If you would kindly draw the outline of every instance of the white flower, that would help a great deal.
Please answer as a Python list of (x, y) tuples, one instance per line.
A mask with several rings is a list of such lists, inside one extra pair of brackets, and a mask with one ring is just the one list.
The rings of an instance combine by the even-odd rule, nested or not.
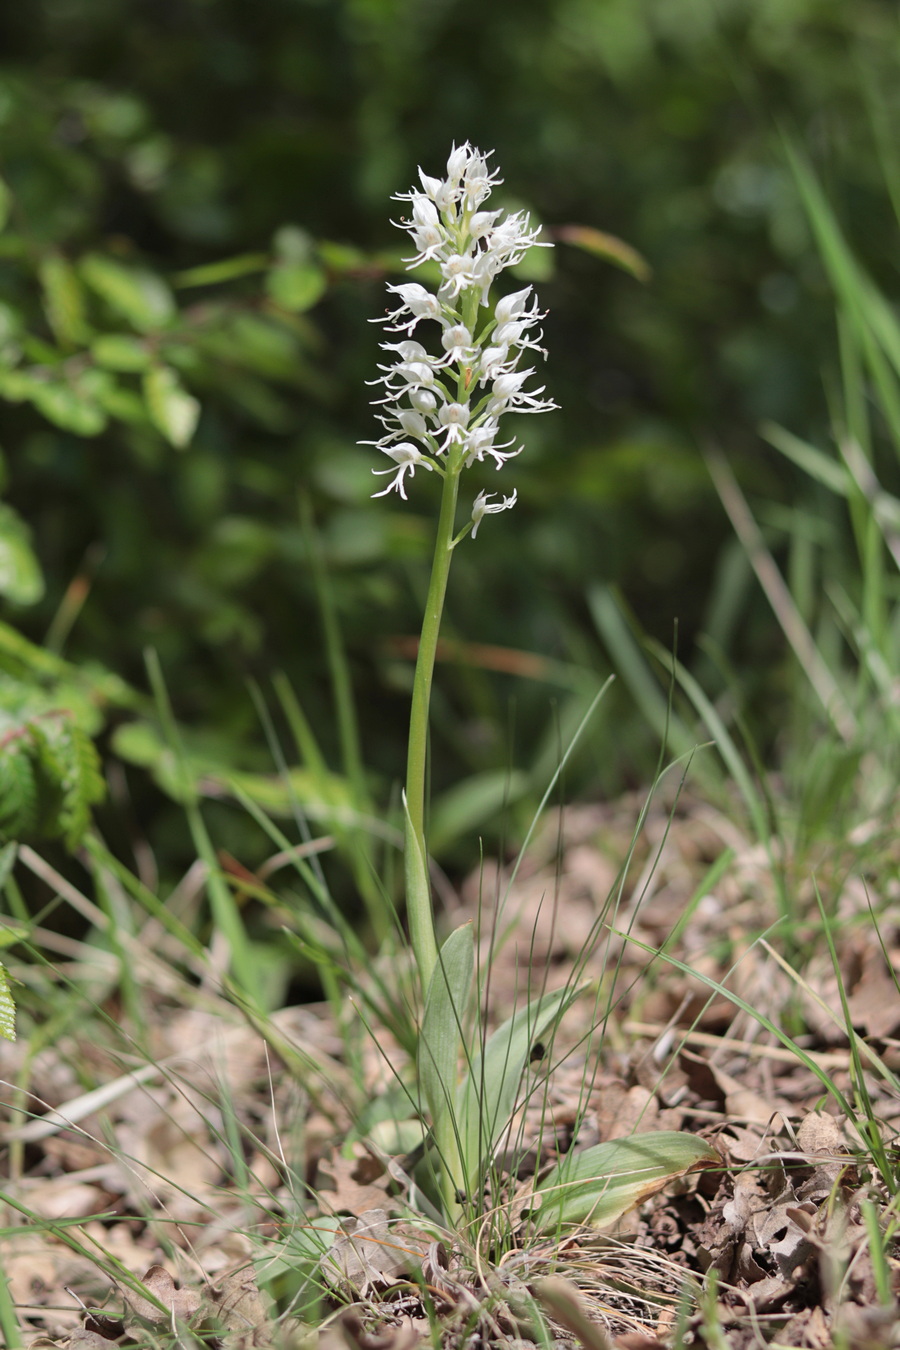
[(387, 379), (392, 375), (397, 375), (412, 388), (429, 388), (435, 384), (435, 374), (430, 365), (424, 362), (414, 360), (409, 362), (401, 361), (392, 368), (387, 368), (390, 372)]
[(478, 283), (478, 277), (473, 259), (468, 255), (457, 253), (453, 253), (441, 263), (441, 271), (444, 278), (444, 283), (441, 287), (440, 294), (442, 298), (448, 299), (457, 297), (461, 290), (470, 288)]
[[(402, 362), (406, 364), (414, 362), (422, 362), (430, 366), (435, 360), (422, 344), (408, 339), (398, 343), (386, 343), (380, 344), (382, 350), (398, 352)], [(379, 369), (391, 369), (388, 367), (380, 366)]]
[[(394, 460), (399, 467), (396, 471), (394, 478), (383, 491), (372, 494), (373, 498), (383, 496), (396, 488), (402, 498), (408, 501), (404, 488), (404, 477), (408, 474), (413, 478), (416, 467), (421, 466), (431, 471), (434, 466), (415, 445), (409, 442), (404, 442), (392, 448), (382, 447), (384, 453)], [(394, 472), (392, 468), (372, 471), (376, 474), (382, 474)]]
[(433, 412), (437, 405), (437, 399), (434, 393), (430, 389), (420, 388), (409, 390), (409, 396), (410, 402), (413, 408), (425, 415)]
[(470, 147), (467, 141), (463, 146), (457, 148), (454, 144), (447, 162), (447, 176), (449, 183), (456, 185), (462, 177), (466, 170), (468, 164)]
[(476, 212), (469, 221), (469, 235), (474, 240), (479, 240), (485, 236), (502, 213), (500, 210), (491, 212)]
[(513, 507), (517, 499), (517, 492), (515, 488), (510, 496), (503, 496), (502, 501), (497, 503), (491, 503), (489, 499), (499, 494), (480, 492), (473, 503), (471, 537), (475, 538), (481, 521), (486, 514), (494, 514)]
[(479, 364), (479, 383), (483, 384), (495, 380), (503, 374), (509, 373), (518, 358), (514, 356), (511, 360), (508, 345), (492, 345), (483, 351)]
[[(502, 181), (499, 176), (490, 172), (487, 162), (487, 156), (482, 156), (480, 152), (472, 148), (467, 143), (461, 150), (468, 152), (464, 172), (463, 199), (468, 210), (476, 207), (490, 195), (493, 186)], [(448, 173), (451, 166), (448, 161)]]
[(426, 195), (417, 194), (411, 197), (413, 208), (413, 219), (417, 226), (426, 228), (435, 227), (440, 227), (440, 218), (437, 210), (432, 200)]
[(499, 430), (498, 422), (488, 419), (470, 429), (465, 441), (466, 455), (464, 467), (469, 468), (474, 461), (482, 462), (487, 455), (495, 460), (497, 469), (500, 469), (505, 461), (521, 453), (523, 446), (519, 446), (517, 450), (504, 453), (505, 447), (514, 444), (514, 438), (498, 446), (494, 446), (494, 440)]
[(389, 292), (400, 296), (402, 304), (386, 316), (387, 320), (398, 320), (407, 315), (411, 316), (408, 322), (404, 321), (387, 326), (394, 331), (405, 331), (410, 334), (422, 318), (432, 318), (439, 319), (441, 315), (441, 305), (439, 299), (417, 283), (407, 283), (399, 285), (390, 284), (387, 288)]
[(530, 285), (525, 288), (500, 299), (496, 304), (494, 313), (497, 325), (500, 326), (513, 319), (517, 319), (530, 314), (531, 318), (539, 318), (536, 297), (532, 311), (526, 309), (527, 298), (531, 295), (533, 289)]
[(410, 231), (411, 237), (417, 250), (416, 255), (407, 262), (417, 265), (428, 259), (439, 258), (445, 250), (447, 239), (446, 231), (438, 224), (420, 226)]
[(445, 451), (449, 445), (462, 442), (464, 433), (470, 417), (470, 410), (468, 404), (448, 403), (442, 406), (438, 414), (438, 420), (442, 428), (447, 432), (442, 448)]
[(543, 400), (538, 397), (544, 390), (543, 386), (532, 392), (527, 392), (522, 389), (525, 380), (535, 372), (532, 368), (522, 372), (506, 372), (497, 377), (492, 384), (492, 395), (487, 404), (487, 412), (489, 416), (498, 417), (508, 410), (523, 413), (536, 413), (553, 410), (558, 406), (551, 400)]
[[(431, 200), (436, 201), (439, 194), (444, 186), (443, 180), (427, 176), (421, 168), (419, 168), (419, 175), (423, 190)], [(412, 196), (412, 189), (410, 194), (398, 194), (396, 199), (403, 199), (408, 195)]]
[(515, 346), (521, 349), (529, 348), (545, 354), (544, 349), (538, 346), (544, 334), (539, 330), (536, 338), (527, 336), (529, 327), (534, 323), (535, 319), (509, 321), (497, 327), (492, 336), (492, 342), (498, 346)]
[(441, 337), (441, 344), (447, 353), (447, 359), (449, 363), (470, 361), (473, 357), (472, 344), (472, 335), (464, 324), (457, 324), (445, 329)]
[(488, 235), (488, 246), (491, 252), (503, 258), (503, 266), (510, 266), (519, 262), (529, 248), (538, 244), (540, 229), (529, 229), (529, 217), (527, 213), (517, 213), (498, 224)]
[[(388, 430), (389, 435), (378, 442), (365, 442), (378, 445), (403, 436), (413, 436), (423, 441), (429, 434), (429, 429), (424, 414), (411, 407), (397, 407), (387, 416), (380, 415), (379, 419)], [(397, 423), (397, 430), (390, 431), (390, 425), (393, 420)]]

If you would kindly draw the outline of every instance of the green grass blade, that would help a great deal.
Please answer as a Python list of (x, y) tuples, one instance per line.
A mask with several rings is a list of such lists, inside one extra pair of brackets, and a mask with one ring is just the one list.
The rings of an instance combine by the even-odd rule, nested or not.
[(854, 1030), (846, 989), (832, 931), (832, 927), (824, 907), (819, 889), (816, 884), (815, 893), (825, 938), (836, 979), (844, 1024), (849, 1043), (851, 1075), (854, 1091), (859, 1102), (864, 1120), (856, 1120), (856, 1128), (868, 1143), (873, 1159), (884, 1182), (895, 1197), (898, 1190), (897, 1175), (888, 1156), (869, 1091), (860, 1049), (860, 1039)]
[(301, 517), (322, 624), (335, 707), (344, 773), (353, 787), (356, 799), (360, 804), (368, 801), (368, 787), (360, 744), (358, 724), (350, 674), (332, 586), (308, 499), (304, 498), (301, 504)]
[(495, 922), (499, 926), (508, 900), (517, 878), (519, 871), (544, 812), (573, 754), (603, 697), (612, 684), (615, 677), (609, 676), (594, 696), (569, 741), (564, 753), (558, 760), (544, 790), (537, 808), (533, 815), (513, 865), (505, 891), (498, 909)]
[(800, 1062), (813, 1074), (851, 1122), (855, 1122), (855, 1114), (851, 1104), (825, 1070), (791, 1038), (789, 1034), (757, 1008), (751, 1005), (724, 984), (691, 965), (681, 961), (663, 949), (653, 947), (641, 941), (629, 933), (614, 929), (613, 933), (652, 957), (660, 959), (693, 979), (698, 980), (754, 1019), (797, 1057)]
[(3, 1336), (5, 1346), (10, 1350), (21, 1350), (25, 1343), (5, 1272), (0, 1262), (0, 1332)]
[(665, 738), (672, 753), (677, 756), (691, 753), (696, 747), (696, 738), (680, 719), (675, 716), (623, 614), (621, 602), (612, 587), (596, 584), (588, 590), (587, 599), (592, 619), (626, 685), (640, 710), (659, 738)]
[(868, 1238), (868, 1252), (870, 1257), (878, 1302), (884, 1307), (891, 1307), (894, 1303), (891, 1271), (886, 1251), (886, 1239), (879, 1222), (878, 1211), (872, 1200), (866, 1197), (860, 1203), (860, 1209)]
[(743, 797), (758, 837), (761, 841), (767, 839), (770, 832), (768, 815), (764, 801), (752, 779), (736, 746), (721, 717), (696, 680), (676, 658), (660, 644), (650, 640), (647, 647), (664, 666), (670, 666), (676, 678), (705, 724), (727, 768)]
[(249, 998), (259, 999), (261, 991), (246, 932), (238, 907), (221, 873), (215, 851), (200, 810), (195, 786), (186, 768), (186, 759), (165, 684), (158, 655), (153, 649), (148, 649), (145, 660), (164, 732), (179, 766), (184, 808), (195, 849), (206, 866), (206, 886), (214, 923), (228, 943), (230, 962), (236, 980)]
[(765, 440), (801, 469), (812, 479), (836, 495), (847, 498), (849, 490), (849, 481), (846, 471), (831, 457), (775, 423), (767, 422), (760, 427), (760, 433)]
[[(722, 455), (711, 452), (707, 454), (708, 468), (724, 507), (738, 536), (743, 544), (762, 588), (784, 633), (830, 720), (843, 740), (849, 743), (855, 738), (857, 728), (855, 716), (823, 658), (786, 585), (765, 543), (742, 492)], [(743, 791), (747, 788), (746, 776), (739, 768), (736, 780)]]

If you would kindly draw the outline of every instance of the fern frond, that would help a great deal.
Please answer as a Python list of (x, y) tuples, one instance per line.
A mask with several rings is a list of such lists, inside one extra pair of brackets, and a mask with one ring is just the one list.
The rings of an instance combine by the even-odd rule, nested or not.
[(15, 1020), (15, 1007), (9, 987), (9, 981), (6, 970), (0, 963), (0, 1036), (12, 1041), (16, 1039)]
[(0, 739), (0, 838), (5, 841), (33, 833), (37, 825), (39, 796), (34, 761), (34, 743), (27, 727), (20, 727), (5, 733)]

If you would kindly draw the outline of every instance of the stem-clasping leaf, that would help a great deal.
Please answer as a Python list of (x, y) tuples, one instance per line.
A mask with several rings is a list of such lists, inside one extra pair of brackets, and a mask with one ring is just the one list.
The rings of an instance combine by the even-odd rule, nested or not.
[(444, 1130), (444, 1123), (450, 1121), (455, 1099), (459, 1056), (463, 1024), (468, 1008), (474, 969), (474, 941), (471, 921), (452, 932), (442, 945), (428, 988), (418, 1046), (418, 1071), (419, 1081), (431, 1119), (437, 1144), (441, 1152), (451, 1149), (451, 1157), (443, 1157), (444, 1166), (455, 1172), (452, 1162), (457, 1150), (453, 1130)]

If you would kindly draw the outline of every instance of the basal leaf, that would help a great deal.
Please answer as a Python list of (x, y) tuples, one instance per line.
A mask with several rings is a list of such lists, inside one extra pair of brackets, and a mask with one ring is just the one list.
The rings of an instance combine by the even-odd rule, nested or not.
[(472, 924), (467, 923), (451, 933), (442, 946), (428, 988), (419, 1039), (418, 1074), (432, 1122), (436, 1126), (452, 1107), (456, 1096), (459, 1052), (463, 1022), (466, 1015), (474, 970), (474, 944)]
[(564, 988), (544, 995), (518, 1011), (495, 1031), (487, 1041), (483, 1053), (474, 1057), (469, 1072), (459, 1090), (457, 1104), (457, 1117), (468, 1192), (476, 1187), (482, 1172), (518, 1104), (523, 1078), (535, 1044), (560, 1017), (587, 985)]
[(696, 1170), (723, 1165), (721, 1156), (701, 1138), (683, 1132), (661, 1131), (616, 1139), (569, 1155), (544, 1178), (534, 1192), (536, 1205), (530, 1217), (538, 1231), (553, 1231), (563, 1224), (587, 1224), (596, 1229), (607, 1227), (672, 1181)]

